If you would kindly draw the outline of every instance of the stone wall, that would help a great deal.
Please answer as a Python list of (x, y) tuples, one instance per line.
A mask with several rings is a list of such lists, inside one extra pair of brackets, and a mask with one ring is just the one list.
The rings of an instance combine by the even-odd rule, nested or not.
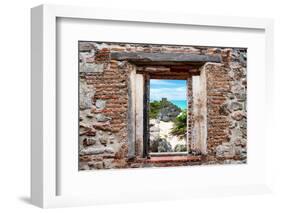
[[(79, 119), (80, 123), (79, 134), (79, 143), (80, 147), (79, 152), (79, 170), (156, 166), (163, 166), (163, 164), (154, 164), (145, 159), (139, 154), (133, 159), (128, 159), (128, 130), (130, 129), (129, 112), (129, 99), (130, 73), (139, 66), (125, 60), (113, 60), (110, 54), (119, 52), (138, 53), (184, 53), (194, 55), (217, 56), (222, 59), (220, 63), (211, 63), (207, 62), (198, 68), (191, 70), (195, 73), (201, 69), (205, 69), (207, 78), (207, 101), (208, 121), (207, 156), (202, 156), (202, 161), (194, 163), (194, 162), (179, 163), (178, 165), (184, 165), (220, 163), (244, 163), (246, 160), (246, 141), (247, 137), (246, 106), (246, 90), (247, 86), (246, 77), (246, 49), (230, 48), (217, 48), (184, 46), (162, 45), (136, 44), (125, 44), (94, 42), (79, 42), (79, 62), (80, 66), (79, 71), (80, 96), (79, 101), (80, 112)], [(188, 78), (189, 110), (189, 133), (191, 133), (193, 127), (192, 107), (192, 95), (191, 77)], [(136, 153), (143, 148), (136, 145)], [(168, 165), (177, 165), (176, 161), (165, 164)]]
[(126, 62), (111, 61), (109, 58), (109, 51), (105, 47), (97, 51), (92, 43), (81, 43), (80, 45), (80, 129), (80, 169), (90, 169), (94, 168), (99, 169), (103, 168), (120, 167), (126, 163), (127, 149), (127, 122), (128, 100), (128, 74), (133, 65)]
[(207, 141), (208, 151), (208, 163), (246, 163), (247, 151), (246, 147), (247, 143), (247, 125), (246, 92), (247, 88), (246, 71), (246, 50), (227, 49), (223, 51), (222, 55), (228, 55), (224, 59), (224, 63), (220, 64), (210, 63), (205, 64), (204, 68), (206, 71), (207, 75), (208, 123), (208, 137)]

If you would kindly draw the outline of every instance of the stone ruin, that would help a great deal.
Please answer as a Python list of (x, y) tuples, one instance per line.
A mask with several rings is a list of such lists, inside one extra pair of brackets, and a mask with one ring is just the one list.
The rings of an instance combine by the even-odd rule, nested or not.
[[(146, 167), (157, 166), (200, 165), (212, 164), (247, 163), (247, 80), (246, 76), (247, 54), (247, 48), (230, 48), (183, 46), (170, 45), (88, 42), (79, 41), (79, 83), (80, 87), (79, 104), (79, 170)], [(149, 135), (147, 112), (147, 106), (149, 86), (148, 81), (155, 78), (176, 79), (184, 79), (188, 81), (188, 130), (187, 134), (188, 148), (188, 155), (185, 161), (174, 161), (163, 163), (152, 160), (148, 151)]]

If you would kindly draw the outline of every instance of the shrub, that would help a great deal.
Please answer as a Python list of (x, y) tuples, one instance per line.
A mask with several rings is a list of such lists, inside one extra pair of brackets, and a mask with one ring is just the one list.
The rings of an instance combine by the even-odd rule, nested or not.
[(176, 117), (173, 127), (171, 130), (170, 134), (176, 136), (180, 138), (178, 139), (184, 139), (186, 137), (187, 133), (187, 112), (188, 111), (184, 110)]

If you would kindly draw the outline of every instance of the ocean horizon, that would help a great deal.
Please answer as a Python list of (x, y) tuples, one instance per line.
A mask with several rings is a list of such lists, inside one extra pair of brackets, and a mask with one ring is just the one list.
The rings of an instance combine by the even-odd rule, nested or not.
[(177, 106), (182, 109), (186, 109), (187, 107), (187, 101), (185, 100), (171, 100), (171, 102)]
[[(185, 100), (167, 100), (173, 103), (175, 105), (182, 109), (187, 109), (187, 101)], [(149, 101), (152, 102), (156, 100), (154, 100)]]

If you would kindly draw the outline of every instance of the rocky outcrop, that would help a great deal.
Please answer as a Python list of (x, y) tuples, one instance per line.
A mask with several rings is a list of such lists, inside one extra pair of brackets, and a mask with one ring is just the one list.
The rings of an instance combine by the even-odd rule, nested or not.
[(151, 140), (150, 143), (150, 151), (153, 152), (173, 152), (173, 150), (171, 144), (164, 138), (156, 138), (158, 139)]
[(173, 152), (174, 151), (175, 152), (186, 152), (187, 151), (187, 147), (186, 144), (177, 144), (174, 148)]
[(160, 100), (161, 106), (161, 107), (158, 112), (157, 117), (160, 120), (166, 122), (172, 121), (181, 113), (181, 109), (177, 106), (171, 102), (166, 99), (167, 98), (162, 98), (161, 102)]
[(167, 140), (166, 138), (160, 137), (160, 130), (159, 126), (160, 120), (158, 119), (154, 120), (151, 120), (150, 123), (150, 151), (153, 152), (172, 152), (173, 150), (171, 145)]

